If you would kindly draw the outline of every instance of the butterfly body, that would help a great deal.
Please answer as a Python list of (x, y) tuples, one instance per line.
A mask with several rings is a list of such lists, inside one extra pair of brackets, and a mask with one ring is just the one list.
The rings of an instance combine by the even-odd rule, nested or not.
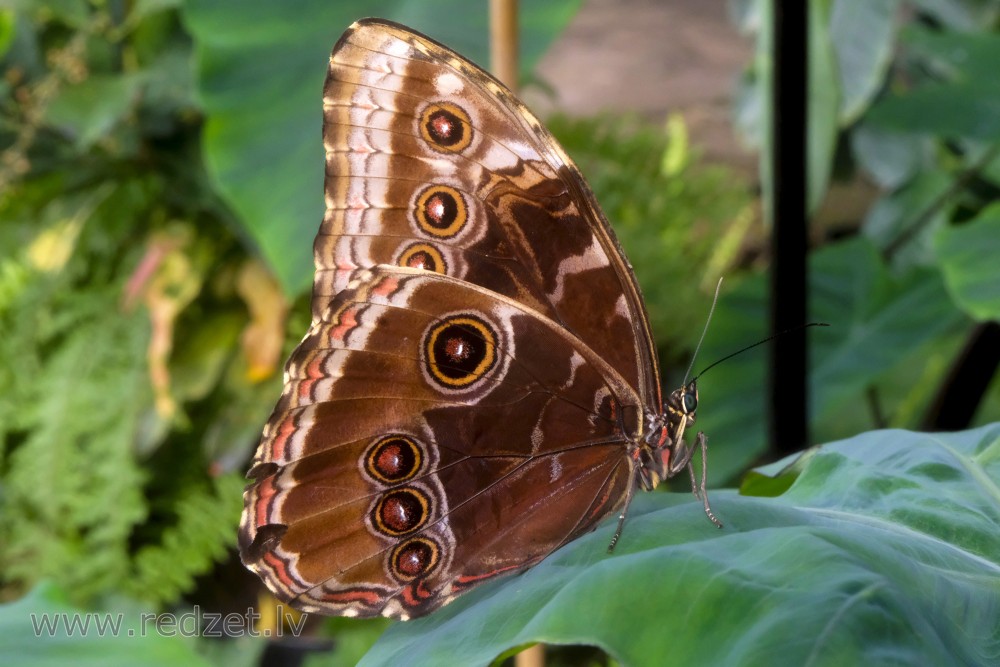
[(316, 241), (312, 326), (285, 366), (285, 389), (264, 431), (251, 471), (240, 535), (241, 557), (279, 597), (307, 610), (351, 616), (386, 615), (403, 619), (427, 613), (481, 582), (529, 567), (618, 510), (623, 515), (635, 488), (649, 489), (689, 466), (692, 450), (682, 438), (694, 418), (697, 390), (692, 382), (662, 401), (655, 351), (639, 289), (619, 246), (579, 172), (548, 132), (507, 89), (478, 68), (432, 40), (390, 22), (368, 19), (351, 26), (333, 50), (324, 97), (324, 141), (327, 157), (326, 214)]

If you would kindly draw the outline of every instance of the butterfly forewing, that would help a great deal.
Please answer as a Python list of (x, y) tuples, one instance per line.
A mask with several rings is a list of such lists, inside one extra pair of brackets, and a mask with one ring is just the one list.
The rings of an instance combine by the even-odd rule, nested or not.
[(596, 203), (572, 162), (537, 120), (504, 86), (474, 65), (435, 42), (395, 24), (368, 19), (347, 31), (333, 52), (324, 93), (324, 142), (327, 153), (326, 216), (316, 243), (315, 310), (345, 286), (355, 271), (384, 263), (425, 267), (469, 281), (517, 300), (564, 325), (603, 357), (655, 407), (659, 406), (658, 374), (646, 317), (636, 283)]

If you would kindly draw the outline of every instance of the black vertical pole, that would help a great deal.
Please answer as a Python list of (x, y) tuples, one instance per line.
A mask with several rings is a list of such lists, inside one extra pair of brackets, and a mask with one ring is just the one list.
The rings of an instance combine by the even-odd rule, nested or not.
[[(772, 201), (771, 329), (776, 332), (801, 325), (807, 321), (807, 269), (806, 260), (808, 236), (807, 213), (806, 134), (808, 87), (808, 20), (809, 0), (771, 0), (773, 11), (773, 70), (771, 95), (772, 107)], [(808, 413), (806, 329), (800, 329), (777, 338), (771, 350), (769, 425), (773, 453), (780, 456), (799, 450), (808, 443)]]

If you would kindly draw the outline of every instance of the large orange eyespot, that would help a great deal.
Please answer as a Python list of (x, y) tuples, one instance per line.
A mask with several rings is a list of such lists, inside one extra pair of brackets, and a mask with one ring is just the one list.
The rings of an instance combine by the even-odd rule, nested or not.
[(440, 549), (434, 541), (423, 537), (415, 537), (395, 547), (390, 555), (390, 569), (397, 578), (404, 582), (408, 582), (420, 576), (426, 575), (436, 567), (439, 561)]
[(425, 366), (433, 380), (446, 388), (453, 389), (465, 387), (484, 377), (497, 361), (496, 334), (486, 322), (471, 315), (460, 315), (450, 317), (433, 326), (425, 336), (423, 349)]

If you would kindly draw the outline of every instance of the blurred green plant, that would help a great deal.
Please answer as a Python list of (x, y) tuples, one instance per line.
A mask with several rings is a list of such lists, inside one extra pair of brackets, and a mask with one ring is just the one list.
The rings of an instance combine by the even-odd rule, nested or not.
[[(0, 373), (4, 394), (0, 402), (0, 596), (9, 600), (44, 578), (56, 582), (75, 604), (87, 604), (111, 593), (124, 593), (153, 605), (173, 603), (230, 550), (241, 506), (244, 463), (259, 421), (277, 392), (275, 372), (284, 340), (284, 297), (237, 240), (233, 218), (212, 191), (200, 165), (200, 118), (190, 77), (191, 45), (169, 3), (137, 3), (127, 16), (115, 16), (115, 5), (29, 3), (3, 13), (6, 45), (0, 173)], [(270, 317), (255, 316), (255, 305), (270, 298)], [(239, 348), (240, 337), (255, 334), (252, 347)]]

